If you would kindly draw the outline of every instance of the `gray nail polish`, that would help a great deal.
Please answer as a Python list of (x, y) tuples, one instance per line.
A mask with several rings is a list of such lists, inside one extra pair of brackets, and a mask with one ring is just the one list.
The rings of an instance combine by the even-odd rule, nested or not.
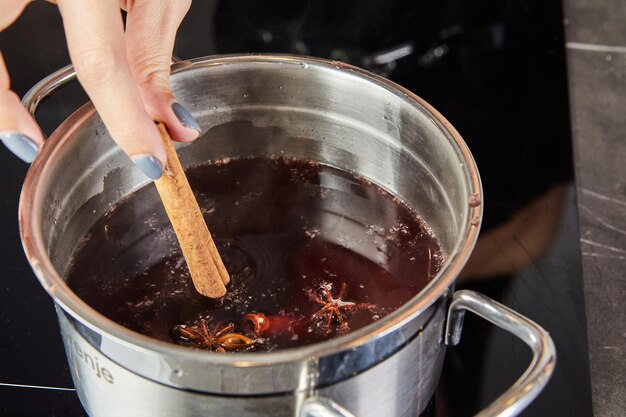
[(151, 179), (155, 180), (161, 177), (163, 173), (163, 169), (159, 160), (152, 155), (144, 154), (136, 155), (131, 158), (135, 164), (145, 175)]
[(30, 163), (35, 159), (39, 151), (39, 150), (35, 142), (27, 136), (19, 132), (6, 132), (0, 132), (0, 139), (8, 149), (25, 162)]
[(183, 126), (193, 129), (201, 133), (201, 127), (189, 111), (183, 106), (180, 103), (176, 102), (172, 104), (172, 110)]

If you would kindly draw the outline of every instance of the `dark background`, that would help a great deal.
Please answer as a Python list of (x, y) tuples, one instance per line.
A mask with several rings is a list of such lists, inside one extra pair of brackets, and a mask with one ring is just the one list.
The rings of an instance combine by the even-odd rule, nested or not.
[[(283, 52), (339, 59), (387, 76), (431, 102), (459, 130), (475, 156), (485, 188), (485, 229), (503, 223), (514, 211), (556, 183), (572, 184), (572, 169), (561, 5), (559, 1), (356, 1), (249, 1), (195, 1), (179, 32), (175, 53), (183, 59), (217, 53), (254, 52)], [(10, 384), (72, 389), (52, 302), (33, 275), (23, 255), (17, 228), (17, 200), (27, 166), (5, 151), (0, 152), (0, 277), (0, 416), (74, 416), (83, 414), (74, 391), (10, 386)], [(571, 185), (559, 235), (548, 255), (520, 273), (474, 286), (540, 323), (554, 338), (558, 353), (557, 370), (545, 391), (523, 414), (527, 416), (591, 416), (583, 298), (574, 191)], [(508, 335), (482, 326), (479, 320), (468, 318), (460, 347), (450, 349), (438, 401), (440, 414), (470, 415), (496, 397), (522, 373), (530, 358), (525, 346)], [(39, 2), (32, 4), (15, 24), (0, 34), (0, 44), (12, 81), (12, 87), (20, 96), (44, 76), (70, 62), (56, 6)], [(76, 86), (47, 101), (39, 115), (42, 127), (49, 134), (84, 98)], [(377, 52), (410, 43), (414, 53), (390, 65), (373, 65), (371, 59)]]

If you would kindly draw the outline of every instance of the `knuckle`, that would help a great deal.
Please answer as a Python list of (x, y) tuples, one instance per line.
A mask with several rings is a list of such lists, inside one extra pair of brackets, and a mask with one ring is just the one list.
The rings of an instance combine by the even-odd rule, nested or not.
[(151, 8), (157, 7), (164, 16), (177, 20), (185, 15), (191, 7), (192, 0), (157, 0), (159, 1), (151, 0), (133, 0), (129, 6), (133, 8)]
[(179, 12), (186, 13), (191, 6), (192, 0), (179, 0), (175, 1), (167, 0), (163, 0), (162, 3), (167, 10), (171, 12)]
[(193, 0), (182, 0), (179, 2), (174, 2), (180, 9), (186, 13), (189, 9), (191, 5), (192, 1)]
[(114, 52), (105, 48), (98, 48), (96, 49), (87, 49), (80, 52), (77, 56), (74, 63), (75, 69), (79, 78), (88, 83), (102, 82), (106, 82), (114, 78), (120, 70), (120, 66)]
[(168, 86), (169, 80), (169, 71), (158, 68), (152, 68), (146, 70), (142, 72), (142, 82), (157, 87), (163, 87)]
[(161, 55), (152, 55), (137, 59), (133, 66), (133, 71), (138, 82), (155, 88), (160, 91), (169, 91), (170, 63), (170, 57), (165, 54)]
[(180, 0), (176, 1), (166, 0), (162, 0), (161, 5), (164, 18), (165, 21), (178, 26), (191, 7), (191, 0)]

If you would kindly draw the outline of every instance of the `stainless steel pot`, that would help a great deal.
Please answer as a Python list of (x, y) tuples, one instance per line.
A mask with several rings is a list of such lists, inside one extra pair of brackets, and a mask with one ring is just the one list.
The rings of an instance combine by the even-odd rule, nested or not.
[[(453, 292), (455, 280), (468, 258), (477, 236), (482, 213), (480, 180), (472, 156), (457, 132), (442, 116), (417, 96), (385, 79), (342, 63), (303, 57), (246, 55), (202, 58), (173, 64), (172, 87), (177, 99), (192, 111), (206, 132), (201, 139), (178, 148), (185, 166), (225, 157), (278, 154), (312, 159), (361, 174), (404, 200), (422, 215), (439, 237), (448, 262), (433, 281), (402, 308), (371, 325), (347, 335), (319, 344), (268, 353), (224, 354), (197, 351), (158, 341), (127, 330), (99, 314), (76, 296), (63, 282), (69, 258), (79, 241), (96, 220), (121, 199), (149, 182), (114, 144), (92, 106), (87, 104), (72, 115), (53, 133), (27, 175), (20, 202), (20, 222), (23, 245), (34, 272), (55, 301), (72, 374), (80, 400), (90, 416), (312, 416), (418, 416), (432, 396), (440, 374), (446, 345), (455, 345), (459, 340), (464, 312), (470, 310), (523, 339), (533, 349), (533, 361), (518, 382), (479, 415), (483, 416), (516, 415), (540, 392), (552, 373), (556, 354), (550, 337), (539, 326), (501, 305), (470, 291)], [(39, 83), (23, 98), (32, 115), (40, 102), (54, 90), (73, 78), (72, 68), (65, 68)]]

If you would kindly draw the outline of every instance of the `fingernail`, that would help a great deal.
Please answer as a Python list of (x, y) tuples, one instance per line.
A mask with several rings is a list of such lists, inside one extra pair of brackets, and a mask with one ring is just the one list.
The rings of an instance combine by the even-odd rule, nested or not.
[(172, 110), (183, 126), (193, 129), (200, 133), (201, 133), (201, 127), (189, 111), (183, 106), (180, 103), (176, 102), (172, 104)]
[(39, 150), (35, 142), (27, 136), (18, 132), (0, 132), (0, 139), (9, 150), (25, 162), (30, 163), (35, 159), (38, 154)]
[(161, 164), (158, 159), (151, 155), (145, 154), (136, 155), (131, 158), (135, 164), (145, 175), (151, 179), (155, 180), (161, 177), (163, 173), (163, 169)]

